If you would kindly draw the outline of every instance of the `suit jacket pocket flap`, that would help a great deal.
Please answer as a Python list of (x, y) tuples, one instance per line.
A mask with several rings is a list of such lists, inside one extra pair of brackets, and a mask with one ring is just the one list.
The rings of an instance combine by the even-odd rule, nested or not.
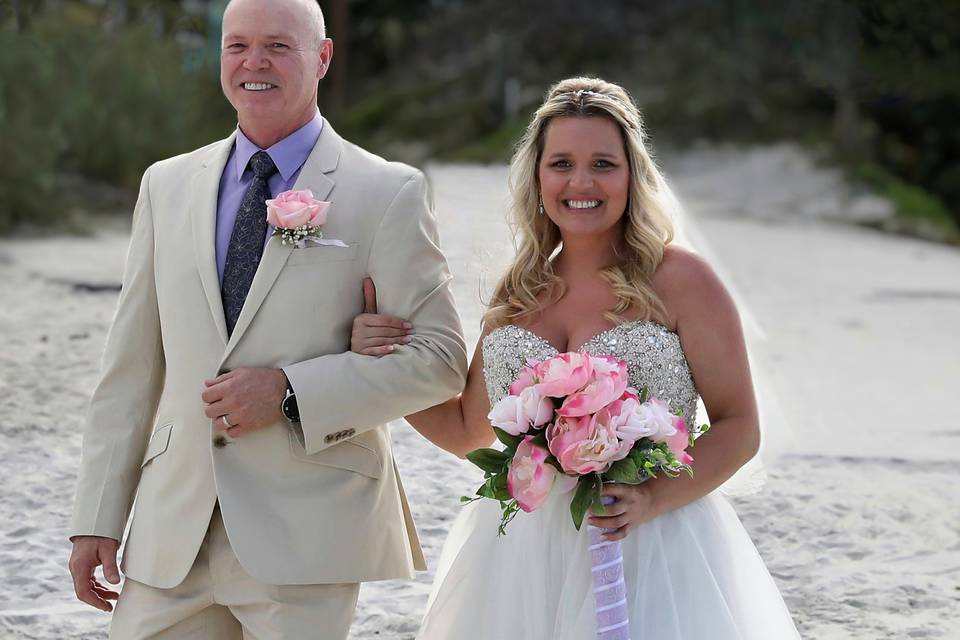
[(169, 423), (158, 428), (154, 431), (148, 444), (147, 451), (141, 464), (141, 468), (154, 458), (166, 451), (168, 446), (173, 423)]
[(308, 455), (292, 431), (289, 436), (292, 455), (299, 460), (310, 463), (355, 472), (378, 480), (382, 473), (382, 465), (379, 454), (373, 449), (365, 444), (351, 440), (345, 440), (340, 443), (313, 454)]
[(316, 246), (308, 245), (302, 248), (294, 248), (286, 263), (288, 266), (307, 265), (324, 262), (353, 260), (357, 257), (358, 251), (358, 243), (348, 243), (348, 247), (332, 246)]

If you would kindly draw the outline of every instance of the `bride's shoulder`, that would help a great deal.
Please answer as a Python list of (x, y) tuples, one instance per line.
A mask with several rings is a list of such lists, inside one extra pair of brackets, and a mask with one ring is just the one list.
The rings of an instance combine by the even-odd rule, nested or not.
[(732, 304), (728, 291), (710, 264), (700, 255), (686, 248), (670, 244), (665, 247), (663, 258), (653, 277), (653, 287), (664, 304), (672, 313), (679, 315)]

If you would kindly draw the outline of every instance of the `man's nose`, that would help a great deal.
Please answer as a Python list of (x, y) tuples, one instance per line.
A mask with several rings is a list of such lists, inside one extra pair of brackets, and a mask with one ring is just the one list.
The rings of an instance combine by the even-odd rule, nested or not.
[(264, 50), (258, 47), (251, 47), (248, 51), (243, 63), (243, 67), (248, 70), (254, 71), (263, 69), (269, 67), (270, 64), (269, 59)]

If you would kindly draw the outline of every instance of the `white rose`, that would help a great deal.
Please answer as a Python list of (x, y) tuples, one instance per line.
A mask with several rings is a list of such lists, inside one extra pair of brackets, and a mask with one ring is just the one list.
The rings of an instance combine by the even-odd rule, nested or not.
[(542, 396), (532, 386), (522, 390), (519, 396), (513, 395), (507, 395), (494, 405), (488, 415), (491, 424), (513, 435), (520, 435), (527, 432), (531, 426), (541, 426), (550, 420), (553, 414), (553, 405), (549, 398)]
[(673, 421), (674, 416), (670, 411), (668, 403), (652, 398), (642, 405), (635, 399), (626, 399), (614, 423), (619, 438), (635, 441), (645, 437), (657, 442), (664, 442), (667, 438), (676, 434), (676, 428)]

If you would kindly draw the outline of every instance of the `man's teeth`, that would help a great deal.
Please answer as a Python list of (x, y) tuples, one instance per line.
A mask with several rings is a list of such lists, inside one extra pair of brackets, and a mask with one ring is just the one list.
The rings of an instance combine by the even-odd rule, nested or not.
[(276, 86), (269, 83), (248, 83), (243, 83), (243, 88), (247, 90), (260, 91), (270, 89)]
[(574, 209), (587, 209), (594, 208), (598, 207), (602, 202), (598, 200), (565, 200), (567, 206)]

